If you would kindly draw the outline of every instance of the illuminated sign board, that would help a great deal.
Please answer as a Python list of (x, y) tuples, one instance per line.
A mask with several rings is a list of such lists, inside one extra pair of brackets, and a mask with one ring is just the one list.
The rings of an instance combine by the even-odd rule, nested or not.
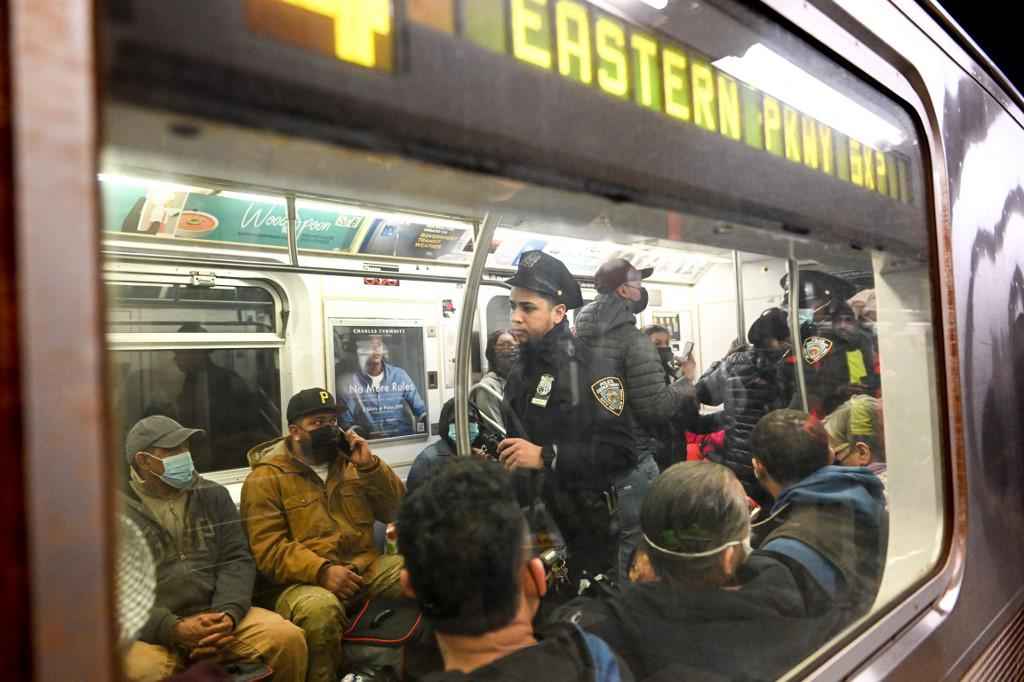
[(253, 29), (283, 41), (333, 56), (340, 60), (363, 67), (385, 71), (394, 70), (394, 28), (392, 0), (247, 0), (246, 5), (248, 23)]
[[(222, 191), (136, 177), (102, 174), (100, 178), (105, 232), (127, 235), (287, 248), (289, 218), (285, 197)], [(469, 261), (472, 245), (472, 228), (468, 223), (408, 214), (375, 214), (345, 204), (297, 198), (296, 202), (295, 239), (300, 250), (397, 257), (461, 263)]]
[[(427, 3), (407, 3), (407, 19), (454, 35), (621, 100), (744, 145), (902, 203), (912, 203), (911, 163), (905, 155), (877, 148), (845, 134), (782, 101), (752, 87), (711, 64), (711, 60), (689, 47), (629, 24), (580, 0), (438, 0)], [(260, 32), (327, 53), (329, 42), (332, 55), (344, 61), (383, 71), (393, 70), (394, 8), (389, 0), (247, 0), (250, 27)], [(321, 32), (295, 30), (303, 19), (330, 23), (329, 41)]]

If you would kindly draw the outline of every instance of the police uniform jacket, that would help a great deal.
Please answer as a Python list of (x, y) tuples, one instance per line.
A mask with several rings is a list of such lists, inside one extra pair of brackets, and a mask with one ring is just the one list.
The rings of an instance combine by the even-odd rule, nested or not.
[(537, 343), (530, 343), (521, 349), (519, 361), (511, 373), (506, 386), (503, 407), (510, 437), (520, 437), (543, 447), (545, 468), (562, 489), (606, 490), (615, 476), (636, 466), (635, 444), (629, 407), (625, 399), (624, 372), (620, 361), (592, 352), (588, 346), (571, 335), (564, 320)]
[[(802, 353), (809, 410), (822, 418), (835, 410), (855, 393), (872, 392), (878, 389), (879, 379), (875, 370), (875, 359), (871, 341), (861, 333), (852, 334), (844, 338), (825, 325), (806, 324), (801, 328), (802, 344)], [(855, 385), (863, 388), (850, 389)]]

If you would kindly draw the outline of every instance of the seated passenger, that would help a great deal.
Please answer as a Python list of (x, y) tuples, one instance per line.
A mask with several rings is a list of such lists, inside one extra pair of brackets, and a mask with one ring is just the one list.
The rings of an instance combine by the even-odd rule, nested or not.
[(610, 599), (579, 599), (564, 607), (557, 617), (574, 621), (604, 640), (625, 659), (637, 680), (774, 680), (818, 646), (828, 631), (826, 611), (809, 611), (808, 603), (824, 603), (805, 594), (784, 560), (749, 549), (750, 527), (747, 500), (742, 486), (728, 468), (710, 461), (680, 463), (668, 469), (655, 481), (642, 507), (643, 546), (655, 575), (644, 575)]
[(466, 458), (455, 461), (426, 482), (403, 502), (398, 521), (398, 543), (407, 564), (401, 575), (404, 594), (416, 599), (435, 631), (446, 672), (428, 676), (426, 680), (509, 680), (532, 679), (616, 682), (624, 678), (614, 656), (605, 643), (570, 624), (559, 624), (535, 633), (532, 622), (548, 586), (543, 562), (531, 556), (529, 528), (519, 507), (511, 477), (496, 463)]
[(803, 412), (788, 409), (774, 411), (761, 419), (752, 436), (755, 472), (765, 488), (776, 500), (767, 519), (756, 526), (758, 547), (787, 556), (800, 563), (832, 598), (844, 621), (848, 622), (866, 613), (876, 598), (886, 561), (888, 536), (888, 520), (882, 483), (870, 470), (859, 467), (833, 466), (826, 433), (822, 423)]
[[(422, 450), (415, 459), (406, 479), (406, 490), (409, 495), (428, 478), (434, 475), (445, 465), (457, 456), (455, 413), (455, 399), (450, 399), (443, 406), (440, 414), (438, 427), (440, 439)], [(480, 435), (479, 412), (470, 404), (469, 409), (469, 435), (472, 444), (476, 445)], [(484, 456), (483, 451), (473, 447), (474, 454)]]
[(127, 680), (162, 680), (196, 660), (222, 658), (261, 659), (274, 669), (274, 680), (300, 682), (306, 677), (307, 649), (303, 631), (277, 614), (251, 605), (256, 570), (234, 504), (226, 488), (196, 475), (189, 451), (189, 439), (201, 430), (185, 428), (166, 416), (150, 416), (136, 423), (127, 435), (125, 452), (130, 476), (129, 490), (122, 494), (123, 512), (145, 535), (156, 560), (156, 595), (148, 619), (124, 657), (124, 669)]
[(790, 348), (790, 333), (786, 311), (779, 308), (768, 308), (750, 325), (747, 338), (753, 346), (730, 354), (720, 362), (715, 364), (702, 376), (697, 385), (697, 396), (701, 402), (710, 405), (725, 404), (721, 419), (725, 432), (724, 447), (711, 455), (712, 459), (732, 469), (752, 499), (762, 506), (769, 504), (770, 499), (758, 483), (751, 466), (750, 436), (759, 419), (772, 410), (788, 406), (793, 394), (792, 370), (785, 360)]
[[(373, 544), (374, 521), (393, 521), (405, 489), (401, 481), (388, 466), (371, 452), (367, 442), (352, 432), (341, 432), (337, 426), (337, 403), (327, 390), (315, 388), (301, 391), (290, 399), (287, 409), (288, 435), (254, 447), (248, 454), (252, 469), (243, 486), (241, 502), (242, 517), (257, 566), (268, 585), (258, 596), (304, 630), (309, 648), (309, 682), (336, 682), (341, 666), (341, 636), (348, 621), (346, 608), (372, 597), (398, 597), (401, 556), (380, 554)], [(315, 465), (327, 465), (326, 484), (314, 470)]]
[(506, 381), (518, 358), (518, 343), (514, 335), (507, 329), (499, 329), (488, 336), (485, 352), (489, 370), (470, 391), (470, 400), (478, 409), (483, 420), (504, 436), (506, 430), (501, 409)]
[(884, 443), (884, 433), (881, 401), (871, 396), (859, 395), (852, 398), (841, 406), (825, 420), (825, 428), (829, 438), (829, 445), (834, 455), (834, 463), (839, 466), (866, 467), (878, 476), (883, 485), (887, 485), (887, 468)]

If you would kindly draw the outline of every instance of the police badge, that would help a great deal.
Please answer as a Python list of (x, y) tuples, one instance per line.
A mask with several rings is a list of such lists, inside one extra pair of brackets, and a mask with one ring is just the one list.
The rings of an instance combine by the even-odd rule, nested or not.
[(813, 336), (806, 339), (803, 345), (804, 357), (809, 364), (815, 364), (829, 354), (833, 346), (832, 341), (823, 337)]
[(624, 407), (625, 395), (624, 386), (622, 380), (617, 377), (607, 377), (597, 380), (591, 387), (593, 394), (600, 404), (604, 408), (616, 416), (621, 416)]
[(531, 401), (532, 404), (542, 407), (546, 407), (551, 393), (554, 380), (553, 376), (549, 374), (543, 374), (540, 379), (536, 388), (535, 394)]
[(522, 265), (527, 268), (531, 268), (535, 266), (541, 257), (541, 251), (532, 251), (534, 252), (529, 252), (524, 255), (521, 260)]

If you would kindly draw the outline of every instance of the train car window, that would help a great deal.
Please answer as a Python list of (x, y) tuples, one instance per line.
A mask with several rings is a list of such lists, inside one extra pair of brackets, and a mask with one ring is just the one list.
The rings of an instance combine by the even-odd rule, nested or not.
[[(766, 679), (819, 663), (883, 616), (933, 572), (943, 554), (947, 512), (925, 168), (916, 123), (899, 101), (798, 35), (737, 2), (526, 0), (462, 3), (249, 0), (219, 4), (194, 22), (199, 2), (127, 3), (133, 10), (108, 22), (101, 186), (108, 272), (173, 273), (175, 286), (150, 281), (110, 286), (111, 407), (123, 422), (121, 472), (131, 478), (123, 505), (142, 524), (175, 532), (167, 500), (210, 493), (240, 504), (222, 509), (251, 551), (260, 618), (287, 617), (306, 630), (311, 678), (373, 672), (359, 651), (337, 646), (342, 614), (399, 594), (399, 568), (409, 569), (422, 611), (444, 632), (473, 637), (506, 626), (509, 618), (472, 610), (498, 591), (492, 569), (505, 502), (521, 509), (531, 540), (507, 531), (509, 562), (544, 557), (548, 572), (543, 613), (580, 622), (616, 650), (638, 679), (688, 677)], [(158, 593), (158, 603), (182, 622), (213, 607), (214, 597), (185, 583)], [(464, 456), (498, 462), (482, 480), (470, 473), (443, 489), (461, 441)], [(221, 288), (221, 269), (236, 278), (273, 279), (289, 309), (241, 286)], [(193, 640), (150, 629), (140, 640), (173, 658)], [(195, 562), (214, 574), (231, 563), (214, 549), (196, 546)], [(190, 476), (237, 466), (224, 491)], [(192, 428), (206, 430), (210, 448), (181, 457)], [(188, 553), (170, 552), (158, 570), (177, 577)], [(583, 613), (559, 609), (582, 589), (593, 598)], [(132, 428), (170, 446), (151, 456)], [(468, 423), (453, 400), (469, 389)], [(503, 467), (518, 485), (495, 484)], [(460, 340), (482, 350), (480, 367)]]
[(196, 470), (202, 474), (248, 467), (246, 453), (252, 447), (279, 434), (282, 417), (278, 349), (186, 347), (171, 350), (123, 350), (113, 352), (110, 359), (113, 385), (118, 388), (115, 413), (126, 434), (133, 424), (151, 415), (163, 415), (205, 432), (193, 439), (191, 452)]
[(113, 333), (192, 333), (198, 332), (231, 333), (275, 333), (277, 329), (275, 301), (271, 293), (262, 287), (208, 286), (115, 283), (108, 285), (107, 297), (111, 304), (108, 310), (108, 328)]
[(254, 445), (278, 434), (282, 419), (280, 363), (279, 298), (270, 288), (218, 277), (208, 272), (195, 272), (187, 283), (173, 275), (119, 274), (106, 284), (108, 307), (107, 320), (114, 413), (123, 439), (134, 424), (154, 414), (189, 423), (203, 432), (193, 439), (192, 454), (196, 471), (206, 474), (247, 467), (246, 452)]

